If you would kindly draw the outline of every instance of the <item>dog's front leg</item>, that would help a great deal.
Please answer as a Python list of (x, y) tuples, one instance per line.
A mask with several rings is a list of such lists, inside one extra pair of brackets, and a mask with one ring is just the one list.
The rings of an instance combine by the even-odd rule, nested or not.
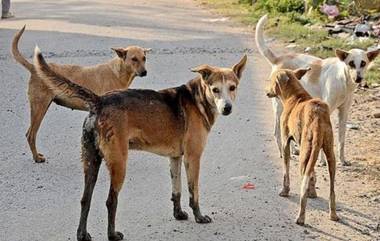
[(288, 141), (284, 141), (285, 145), (283, 149), (283, 188), (279, 195), (283, 197), (287, 197), (289, 196), (290, 186), (289, 167), (290, 157), (290, 144)]
[(281, 101), (277, 98), (273, 98), (272, 101), (272, 105), (274, 112), (275, 123), (274, 130), (274, 134), (277, 145), (280, 153), (280, 157), (282, 157), (282, 147), (283, 149), (281, 138), (281, 137), (280, 118), (283, 110), (283, 107)]
[(188, 214), (182, 210), (181, 205), (181, 191), (182, 187), (181, 182), (181, 171), (182, 157), (173, 157), (171, 158), (170, 159), (170, 171), (172, 186), (172, 196), (171, 200), (173, 201), (173, 214), (176, 220), (187, 220), (188, 218)]
[(339, 146), (339, 157), (340, 161), (343, 166), (347, 166), (351, 164), (345, 160), (345, 149), (344, 151), (345, 145), (346, 127), (348, 116), (349, 107), (351, 106), (351, 101), (347, 101), (344, 105), (338, 108), (339, 114), (338, 112), (339, 124), (339, 136), (338, 140)]
[(197, 223), (210, 223), (212, 220), (209, 216), (205, 215), (204, 217), (201, 213), (199, 205), (199, 181), (200, 161), (201, 153), (198, 154), (192, 153), (188, 154), (185, 154), (184, 162), (187, 175), (187, 179), (189, 192), (189, 204), (193, 211), (194, 216)]

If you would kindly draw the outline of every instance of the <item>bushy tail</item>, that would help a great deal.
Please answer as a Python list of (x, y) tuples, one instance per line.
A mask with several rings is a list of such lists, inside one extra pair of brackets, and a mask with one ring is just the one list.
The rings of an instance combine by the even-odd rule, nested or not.
[(18, 48), (18, 43), (25, 29), (26, 25), (24, 25), (24, 27), (16, 33), (13, 39), (12, 44), (12, 48), (11, 50), (14, 57), (16, 61), (22, 65), (30, 71), (33, 71), (34, 67), (33, 64), (28, 61), (20, 52)]
[(78, 98), (86, 102), (89, 106), (90, 111), (95, 111), (98, 106), (99, 106), (100, 102), (100, 97), (94, 93), (90, 90), (79, 85), (73, 82), (61, 75), (53, 71), (46, 62), (41, 53), (39, 48), (36, 45), (34, 56), (34, 63), (35, 69), (37, 73), (47, 86), (52, 90), (54, 94), (59, 95), (63, 95), (74, 98)]
[(269, 63), (273, 64), (277, 61), (277, 57), (276, 56), (272, 51), (272, 50), (268, 48), (264, 39), (264, 33), (263, 33), (266, 22), (267, 24), (268, 17), (269, 16), (265, 15), (261, 17), (256, 26), (256, 31), (255, 38), (257, 47), (261, 55), (262, 55), (266, 58)]

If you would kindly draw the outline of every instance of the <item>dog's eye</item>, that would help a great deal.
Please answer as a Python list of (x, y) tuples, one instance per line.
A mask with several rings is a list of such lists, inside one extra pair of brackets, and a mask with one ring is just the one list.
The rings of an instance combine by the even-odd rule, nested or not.
[(133, 56), (132, 61), (137, 62), (138, 60), (135, 56), (134, 58)]
[(220, 92), (218, 88), (214, 88), (211, 90), (215, 93), (219, 93)]
[(232, 91), (234, 91), (236, 88), (236, 86), (230, 86), (229, 90)]
[(351, 68), (355, 68), (355, 66), (354, 61), (350, 61), (349, 64), (349, 65)]
[(366, 62), (365, 61), (361, 61), (360, 67), (362, 67), (362, 68), (366, 66)]
[(146, 62), (146, 57), (144, 56), (142, 60), (144, 61), (142, 62)]

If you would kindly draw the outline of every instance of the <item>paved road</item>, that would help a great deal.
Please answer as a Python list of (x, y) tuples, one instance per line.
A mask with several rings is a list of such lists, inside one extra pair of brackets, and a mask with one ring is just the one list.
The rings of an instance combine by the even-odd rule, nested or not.
[[(205, 63), (221, 66), (232, 66), (246, 51), (249, 56), (249, 63), (240, 86), (236, 108), (231, 116), (219, 118), (211, 133), (202, 161), (201, 180), (201, 208), (213, 218), (213, 223), (205, 225), (196, 224), (193, 218), (188, 221), (180, 222), (173, 219), (168, 161), (164, 158), (141, 152), (134, 152), (130, 155), (127, 179), (120, 197), (116, 228), (125, 233), (126, 240), (277, 240), (331, 239), (348, 240), (343, 236), (336, 235), (336, 230), (345, 230), (345, 226), (328, 222), (326, 195), (309, 204), (307, 222), (317, 224), (312, 228), (297, 227), (293, 222), (297, 211), (298, 187), (293, 189), (294, 195), (289, 200), (277, 196), (280, 186), (280, 161), (271, 136), (272, 128), (271, 107), (263, 92), (263, 80), (269, 72), (267, 64), (253, 51), (252, 34), (243, 29), (228, 22), (214, 21), (219, 18), (202, 9), (190, 0), (163, 0), (109, 1), (105, 0), (87, 1), (20, 0), (12, 2), (17, 19), (0, 22), (0, 119), (0, 240), (9, 241), (28, 240), (76, 240), (75, 234), (79, 218), (80, 200), (83, 187), (82, 165), (79, 161), (81, 126), (86, 113), (66, 109), (53, 104), (44, 120), (38, 139), (40, 149), (48, 159), (48, 163), (38, 164), (33, 163), (24, 135), (29, 124), (29, 110), (26, 92), (28, 72), (14, 61), (9, 53), (10, 41), (16, 30), (27, 24), (27, 29), (20, 43), (22, 52), (30, 58), (36, 42), (52, 62), (89, 65), (105, 61), (112, 57), (111, 47), (134, 45), (153, 48), (153, 52), (148, 56), (148, 77), (135, 79), (132, 87), (158, 89), (182, 84), (195, 76), (188, 68)], [(106, 200), (109, 182), (107, 170), (103, 166), (95, 191), (89, 222), (89, 231), (95, 240), (106, 240)], [(233, 177), (245, 176), (256, 185), (256, 189), (247, 191), (240, 189), (245, 180)], [(187, 189), (183, 187), (183, 206), (189, 213)]]

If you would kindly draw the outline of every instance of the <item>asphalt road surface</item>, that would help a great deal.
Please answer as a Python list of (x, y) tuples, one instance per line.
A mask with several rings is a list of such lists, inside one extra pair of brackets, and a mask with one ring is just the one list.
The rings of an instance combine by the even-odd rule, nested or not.
[[(111, 47), (137, 45), (154, 49), (148, 56), (148, 77), (135, 79), (132, 88), (148, 88), (157, 89), (180, 85), (196, 76), (188, 69), (204, 63), (219, 66), (233, 66), (244, 53), (248, 53), (249, 61), (238, 91), (238, 98), (231, 115), (219, 117), (209, 136), (202, 162), (200, 184), (200, 202), (202, 211), (213, 218), (212, 224), (196, 224), (192, 215), (188, 221), (176, 221), (172, 215), (171, 190), (168, 159), (143, 152), (134, 152), (130, 154), (126, 181), (120, 195), (117, 216), (117, 229), (123, 232), (126, 240), (325, 240), (358, 240), (360, 233), (341, 223), (336, 224), (328, 220), (327, 185), (321, 186), (321, 197), (308, 203), (306, 222), (310, 225), (301, 228), (294, 223), (298, 208), (298, 178), (292, 180), (292, 197), (287, 199), (277, 196), (281, 186), (281, 162), (272, 137), (272, 117), (270, 101), (264, 96), (264, 81), (270, 71), (269, 67), (253, 46), (253, 36), (251, 32), (209, 12), (190, 0), (82, 1), (22, 0), (11, 2), (17, 18), (0, 22), (0, 240), (5, 241), (76, 240), (76, 230), (79, 219), (83, 182), (82, 165), (80, 161), (80, 146), (81, 126), (86, 113), (71, 110), (52, 104), (41, 127), (38, 138), (38, 148), (49, 160), (44, 164), (34, 164), (24, 135), (29, 125), (29, 107), (26, 94), (28, 71), (15, 62), (10, 54), (10, 42), (16, 30), (27, 24), (26, 30), (20, 42), (21, 52), (30, 59), (37, 43), (50, 62), (90, 65), (103, 62), (113, 57)], [(89, 217), (88, 229), (94, 240), (106, 240), (107, 213), (105, 203), (109, 185), (108, 172), (103, 164), (95, 190)], [(182, 206), (189, 213), (187, 189), (183, 180)], [(257, 187), (253, 190), (243, 190), (241, 185), (250, 180)], [(337, 191), (338, 207), (345, 207), (340, 202)], [(297, 167), (292, 172), (297, 174)], [(348, 213), (348, 209), (340, 208)]]

